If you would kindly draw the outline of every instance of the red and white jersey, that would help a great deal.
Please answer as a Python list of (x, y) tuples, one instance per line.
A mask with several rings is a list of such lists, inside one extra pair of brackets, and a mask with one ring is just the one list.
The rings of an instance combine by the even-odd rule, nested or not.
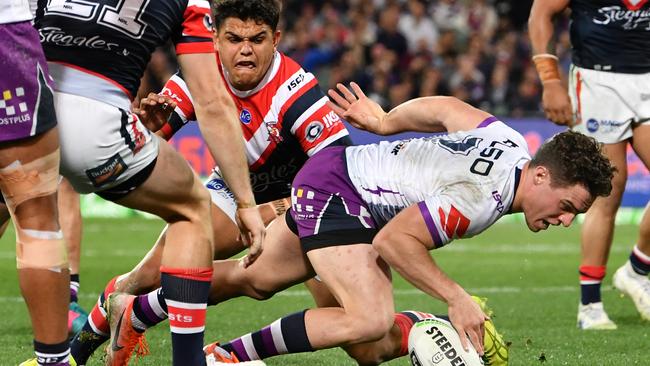
[(38, 0), (38, 8), (35, 21), (49, 66), (50, 72), (56, 81), (56, 91), (87, 97), (111, 104), (126, 110), (130, 109), (130, 101), (137, 92), (141, 78), (154, 50), (170, 40), (174, 43), (176, 54), (201, 53), (214, 53), (211, 30), (210, 3), (205, 0), (98, 0), (92, 1)]
[(19, 22), (31, 20), (33, 18), (32, 14), (30, 10), (30, 5), (29, 0), (2, 0), (0, 3), (0, 24), (3, 24)]
[(480, 124), (477, 129), (423, 138), (349, 147), (346, 151), (348, 175), (362, 198), (366, 202), (373, 220), (381, 227), (406, 207), (417, 203), (437, 248), (457, 238), (470, 237), (482, 232), (510, 210), (522, 167), (531, 159), (523, 136), (494, 117), (490, 117)]
[[(258, 203), (290, 196), (290, 184), (295, 175), (309, 157), (328, 145), (351, 145), (347, 129), (338, 115), (326, 105), (327, 97), (322, 91), (314, 75), (304, 70), (295, 61), (277, 51), (268, 71), (257, 87), (248, 91), (238, 91), (230, 84), (218, 59), (221, 74), (237, 107), (245, 141), (246, 153), (251, 173), (251, 183)], [(170, 96), (175, 99), (178, 105), (169, 122), (161, 130), (168, 138), (190, 120), (195, 120), (194, 108), (189, 91), (181, 76), (176, 74), (166, 84), (162, 93)]]

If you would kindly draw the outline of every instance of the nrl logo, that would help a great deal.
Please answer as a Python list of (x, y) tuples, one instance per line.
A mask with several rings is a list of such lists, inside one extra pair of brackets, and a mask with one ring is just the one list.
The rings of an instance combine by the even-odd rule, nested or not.
[(628, 9), (633, 11), (636, 10), (640, 9), (648, 0), (622, 0), (622, 1)]

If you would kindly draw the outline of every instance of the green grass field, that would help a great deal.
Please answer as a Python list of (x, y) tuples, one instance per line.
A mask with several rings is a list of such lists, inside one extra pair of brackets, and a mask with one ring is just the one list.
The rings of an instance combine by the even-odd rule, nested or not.
[[(604, 286), (603, 296), (609, 314), (619, 327), (617, 331), (597, 332), (583, 332), (576, 329), (575, 320), (579, 294), (577, 282), (577, 265), (579, 261), (579, 228), (565, 229), (556, 228), (540, 234), (530, 233), (521, 223), (499, 224), (477, 238), (459, 241), (432, 253), (443, 269), (472, 293), (488, 297), (495, 312), (494, 320), (498, 328), (511, 343), (511, 365), (647, 365), (650, 324), (641, 321), (630, 299), (621, 297), (611, 286), (611, 274), (625, 260), (636, 237), (636, 226), (618, 226), (610, 259), (610, 270)], [(98, 293), (112, 276), (127, 271), (143, 256), (155, 239), (163, 225), (159, 220), (133, 219), (91, 219), (85, 220), (81, 277), (81, 304), (88, 310), (95, 301)], [(261, 303), (247, 299), (233, 300), (209, 309), (206, 340), (226, 340), (266, 325), (280, 316), (311, 306), (312, 302), (303, 286), (299, 285)], [(16, 278), (13, 233), (10, 229), (0, 243), (0, 305), (4, 314), (0, 323), (0, 365), (15, 365), (32, 355), (31, 330), (25, 306), (20, 296)], [(445, 308), (440, 302), (420, 293), (400, 278), (395, 278), (396, 308), (445, 313)], [(267, 361), (269, 365), (354, 365), (342, 350), (336, 349), (308, 354), (277, 357)], [(141, 360), (138, 365), (170, 365), (171, 352), (168, 327), (165, 323), (147, 333), (151, 355)], [(398, 359), (388, 365), (408, 365), (407, 359)], [(99, 354), (88, 365), (101, 365)]]

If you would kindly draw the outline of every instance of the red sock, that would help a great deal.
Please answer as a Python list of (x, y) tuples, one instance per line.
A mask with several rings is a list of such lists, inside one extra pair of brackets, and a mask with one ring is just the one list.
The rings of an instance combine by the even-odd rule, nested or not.
[(89, 318), (88, 319), (91, 326), (96, 333), (101, 335), (108, 336), (110, 333), (110, 329), (109, 325), (107, 321), (107, 316), (103, 306), (108, 297), (111, 293), (115, 292), (115, 284), (119, 276), (116, 276), (108, 282), (103, 293), (99, 296), (98, 300), (94, 306), (89, 314)]
[(415, 322), (406, 315), (401, 313), (396, 313), (394, 316), (394, 322), (399, 328), (402, 334), (401, 339), (401, 343), (399, 356), (403, 356), (408, 354), (408, 338), (410, 330)]

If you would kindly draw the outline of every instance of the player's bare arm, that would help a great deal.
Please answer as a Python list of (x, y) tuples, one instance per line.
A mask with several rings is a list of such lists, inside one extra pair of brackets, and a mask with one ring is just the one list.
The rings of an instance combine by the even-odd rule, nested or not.
[(249, 264), (261, 253), (263, 240), (265, 233), (265, 227), (257, 209), (250, 182), (248, 166), (245, 153), (242, 130), (236, 119), (236, 111), (234, 103), (226, 91), (223, 82), (220, 78), (216, 67), (206, 68), (205, 65), (215, 65), (214, 54), (206, 53), (199, 54), (184, 54), (179, 56), (178, 60), (194, 102), (195, 111), (201, 132), (211, 153), (233, 193), (238, 205), (237, 213), (238, 223), (244, 244), (250, 248), (245, 265)]
[(429, 132), (454, 132), (476, 128), (480, 123), (491, 115), (453, 97), (438, 96), (418, 98), (401, 104), (386, 113), (378, 104), (367, 97), (354, 81), (351, 85), (352, 91), (341, 84), (336, 85), (340, 94), (333, 90), (329, 90), (328, 94), (334, 102), (329, 102), (329, 106), (342, 117), (358, 128), (382, 135), (389, 135), (406, 131)]
[(554, 29), (553, 18), (569, 6), (569, 0), (536, 0), (533, 4), (528, 22), (534, 62), (543, 86), (543, 95), (542, 100), (546, 117), (554, 123), (562, 125), (573, 125), (573, 120), (571, 104), (566, 87), (562, 82), (557, 58), (554, 53), (553, 37)]
[(379, 232), (373, 240), (373, 246), (387, 263), (396, 270), (408, 281), (422, 291), (447, 303), (451, 322), (459, 333), (464, 349), (468, 348), (468, 338), (479, 354), (483, 354), (483, 347), (484, 321), (488, 318), (465, 290), (445, 274), (435, 263), (428, 251), (435, 248), (432, 237), (428, 230), (423, 217), (417, 205), (412, 205), (398, 214), (383, 228)]

